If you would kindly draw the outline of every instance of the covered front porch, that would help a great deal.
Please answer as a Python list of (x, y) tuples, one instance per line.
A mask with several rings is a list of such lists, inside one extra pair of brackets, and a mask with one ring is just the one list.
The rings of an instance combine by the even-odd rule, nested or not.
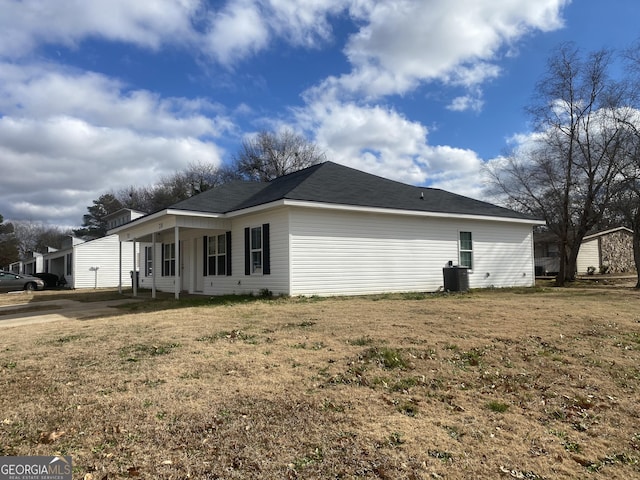
[[(152, 298), (156, 298), (158, 289), (164, 291), (172, 290), (176, 299), (180, 298), (181, 292), (196, 293), (204, 293), (205, 270), (208, 251), (207, 238), (222, 235), (231, 230), (231, 221), (216, 214), (175, 210), (167, 210), (135, 220), (110, 232), (118, 234), (120, 242), (119, 261), (122, 266), (122, 243), (133, 242), (133, 270), (144, 285), (150, 287)], [(139, 281), (132, 281), (133, 296), (138, 296)], [(122, 290), (124, 280), (121, 273), (119, 281), (119, 292)], [(136, 253), (138, 243), (145, 247), (140, 249), (140, 259)]]

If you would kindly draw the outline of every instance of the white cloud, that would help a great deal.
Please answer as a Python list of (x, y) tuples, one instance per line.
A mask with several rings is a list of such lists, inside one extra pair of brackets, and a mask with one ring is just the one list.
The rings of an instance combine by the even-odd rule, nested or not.
[(250, 0), (243, 0), (230, 3), (221, 11), (212, 15), (210, 30), (207, 34), (207, 50), (220, 63), (229, 66), (239, 58), (243, 58), (265, 48), (268, 43), (269, 37), (268, 28), (263, 19), (258, 5)]
[(316, 133), (316, 141), (331, 160), (385, 177), (415, 185), (426, 185), (480, 198), (482, 186), (478, 181), (478, 174), (482, 165), (481, 159), (473, 151), (444, 146), (432, 146), (428, 144), (428, 129), (418, 122), (412, 122), (394, 110), (377, 106), (359, 106), (353, 103), (325, 102), (314, 103), (296, 112), (299, 125)]
[(128, 90), (122, 82), (96, 73), (71, 71), (53, 65), (0, 63), (0, 145), (0, 169), (3, 173), (0, 212), (7, 219), (36, 218), (54, 218), (66, 225), (79, 224), (87, 206), (104, 191), (121, 188), (128, 185), (150, 185), (164, 175), (183, 169), (191, 162), (221, 164), (223, 152), (211, 140), (236, 128), (220, 107), (202, 99), (165, 98), (146, 90)]
[(503, 50), (534, 29), (545, 31), (559, 28), (562, 24), (559, 11), (569, 0), (542, 0), (534, 2), (527, 0), (440, 0), (420, 1), (401, 0), (392, 2), (354, 2), (350, 13), (364, 24), (349, 40), (344, 51), (353, 67), (350, 73), (329, 80), (329, 86), (339, 85), (347, 92), (362, 92), (373, 97), (406, 93), (421, 83), (436, 80), (456, 85), (475, 86), (498, 75), (500, 69), (493, 63)]
[(450, 104), (446, 108), (453, 111), (461, 112), (471, 110), (471, 111), (480, 112), (484, 104), (481, 93), (477, 88), (476, 92), (454, 98)]
[(104, 38), (108, 40), (128, 42), (147, 48), (156, 49), (167, 43), (183, 42), (188, 43), (193, 41), (194, 33), (191, 20), (199, 11), (201, 0), (156, 0), (152, 2), (124, 0), (90, 1), (60, 0), (28, 0), (17, 2), (13, 0), (0, 0), (0, 32), (0, 56), (15, 58), (25, 55), (43, 43), (64, 45), (74, 47), (81, 41), (88, 37)]
[(296, 0), (230, 0), (218, 12), (210, 12), (210, 21), (205, 33), (206, 39), (206, 52), (222, 64), (228, 67), (257, 53), (268, 48), (275, 39), (282, 39), (290, 45), (314, 48), (330, 39), (333, 32), (327, 17), (344, 9), (344, 3), (339, 0), (310, 0), (303, 2)]
[(118, 128), (130, 128), (142, 132), (173, 136), (187, 135), (192, 136), (217, 136), (233, 128), (231, 121), (224, 114), (216, 115), (222, 108), (202, 99), (165, 98), (146, 90), (127, 90), (123, 82), (91, 72), (68, 71), (55, 65), (23, 65), (0, 63), (0, 109), (5, 115), (40, 118), (61, 115), (66, 115), (82, 118), (95, 125)]
[(164, 174), (183, 169), (191, 162), (221, 162), (221, 152), (215, 145), (190, 137), (169, 138), (140, 134), (128, 129), (117, 129), (94, 126), (76, 118), (64, 117), (53, 117), (46, 119), (18, 119), (6, 117), (0, 118), (0, 169), (3, 173), (3, 194), (0, 200), (0, 210), (6, 219), (51, 218), (67, 225), (80, 223), (87, 206), (102, 193), (110, 189), (118, 190), (128, 185), (150, 184)]

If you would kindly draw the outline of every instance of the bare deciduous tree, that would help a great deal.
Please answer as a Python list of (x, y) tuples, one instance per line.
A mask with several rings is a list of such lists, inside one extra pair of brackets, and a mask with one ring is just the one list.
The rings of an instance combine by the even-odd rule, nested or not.
[(315, 144), (291, 130), (286, 129), (276, 133), (265, 131), (259, 132), (255, 137), (245, 140), (239, 153), (234, 157), (232, 169), (248, 180), (269, 181), (281, 176), (294, 172), (325, 161), (325, 156)]
[(607, 208), (614, 192), (615, 181), (627, 158), (625, 148), (626, 133), (621, 119), (628, 116), (631, 110), (625, 107), (625, 89), (607, 75), (611, 64), (611, 53), (604, 49), (584, 56), (573, 44), (563, 44), (549, 60), (547, 73), (536, 86), (536, 100), (528, 109), (534, 122), (536, 134), (528, 146), (519, 148), (507, 157), (502, 165), (492, 168), (489, 172), (495, 188), (509, 200), (510, 204), (545, 219), (549, 229), (557, 235), (560, 255), (558, 285), (575, 279), (577, 255), (584, 236), (599, 222)]
[(53, 226), (39, 222), (27, 221), (18, 221), (14, 223), (14, 232), (20, 256), (23, 257), (29, 252), (34, 252), (45, 253), (48, 247), (60, 248), (64, 237), (71, 234), (71, 230), (64, 229), (58, 226)]

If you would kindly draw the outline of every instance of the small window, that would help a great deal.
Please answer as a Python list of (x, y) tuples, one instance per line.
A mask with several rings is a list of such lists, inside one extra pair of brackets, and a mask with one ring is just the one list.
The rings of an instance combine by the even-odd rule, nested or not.
[(73, 274), (73, 254), (71, 253), (66, 255), (66, 275), (70, 276), (71, 275)]
[(262, 273), (262, 231), (262, 227), (252, 227), (251, 230), (251, 243), (250, 247), (251, 257), (251, 273)]
[(175, 276), (175, 242), (170, 244), (163, 244), (163, 259), (162, 276)]
[(149, 246), (145, 246), (145, 254), (144, 275), (147, 277), (151, 276), (153, 272), (153, 247)]
[(459, 234), (459, 265), (472, 269), (473, 267), (473, 253), (472, 232), (462, 232), (462, 230)]

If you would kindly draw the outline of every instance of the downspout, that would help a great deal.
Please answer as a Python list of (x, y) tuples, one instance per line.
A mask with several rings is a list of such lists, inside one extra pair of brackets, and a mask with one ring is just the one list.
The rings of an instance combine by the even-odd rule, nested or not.
[(175, 286), (174, 290), (175, 294), (175, 299), (179, 299), (181, 284), (180, 286), (181, 278), (180, 271), (181, 259), (180, 257), (179, 228), (177, 224), (174, 228), (175, 254)]
[(122, 266), (123, 268), (122, 261), (122, 241), (119, 240), (119, 272), (118, 293), (122, 295)]
[(156, 254), (155, 255), (156, 247), (156, 234), (154, 231), (152, 234), (151, 263), (152, 263), (151, 275), (152, 273), (152, 299), (156, 299), (156, 264), (155, 260)]
[(131, 277), (132, 281), (132, 283), (133, 297), (137, 297), (137, 274), (136, 267), (137, 269), (136, 260), (136, 239), (134, 238), (132, 244), (133, 242), (133, 269)]

